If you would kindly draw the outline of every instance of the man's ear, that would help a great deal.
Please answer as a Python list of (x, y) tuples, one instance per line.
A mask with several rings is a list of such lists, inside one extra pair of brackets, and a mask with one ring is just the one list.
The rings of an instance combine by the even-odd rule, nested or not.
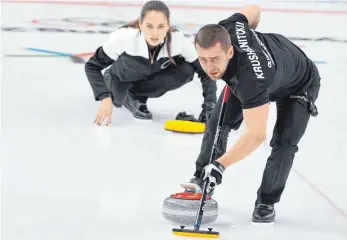
[(228, 58), (231, 59), (232, 58), (234, 54), (234, 50), (232, 45), (231, 44), (227, 52), (227, 54)]

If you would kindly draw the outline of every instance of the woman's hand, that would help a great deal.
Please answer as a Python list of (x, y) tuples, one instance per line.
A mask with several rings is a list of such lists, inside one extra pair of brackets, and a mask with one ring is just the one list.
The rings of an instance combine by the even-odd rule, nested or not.
[(108, 98), (104, 98), (101, 102), (101, 105), (96, 116), (96, 118), (94, 122), (95, 123), (98, 125), (101, 125), (105, 119), (107, 127), (111, 122), (111, 119), (113, 107), (112, 101), (111, 97), (106, 97)]

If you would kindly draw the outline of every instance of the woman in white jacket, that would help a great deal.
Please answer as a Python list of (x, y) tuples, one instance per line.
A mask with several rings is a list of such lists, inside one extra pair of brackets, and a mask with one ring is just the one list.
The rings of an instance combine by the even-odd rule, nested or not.
[[(85, 65), (85, 71), (96, 101), (101, 101), (101, 105), (94, 122), (99, 125), (106, 121), (106, 125), (111, 122), (112, 104), (117, 107), (125, 106), (138, 119), (152, 119), (152, 114), (148, 109), (146, 103), (148, 98), (158, 98), (167, 92), (178, 88), (191, 81), (196, 72), (201, 80), (204, 100), (201, 113), (198, 120), (204, 123), (211, 112), (216, 102), (216, 82), (208, 77), (200, 65), (194, 45), (180, 32), (170, 27), (170, 12), (166, 4), (160, 1), (148, 1), (142, 8), (140, 18), (118, 29), (112, 33), (104, 45), (100, 46)], [(101, 71), (108, 67), (103, 76)], [(186, 100), (189, 101), (189, 95)]]

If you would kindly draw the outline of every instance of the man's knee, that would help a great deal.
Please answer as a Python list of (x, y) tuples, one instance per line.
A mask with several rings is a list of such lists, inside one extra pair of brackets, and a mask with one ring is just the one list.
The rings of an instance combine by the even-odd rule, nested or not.
[(297, 152), (298, 150), (298, 140), (292, 138), (287, 136), (281, 136), (271, 139), (270, 144), (270, 145), (273, 149), (273, 153), (286, 154), (293, 154)]

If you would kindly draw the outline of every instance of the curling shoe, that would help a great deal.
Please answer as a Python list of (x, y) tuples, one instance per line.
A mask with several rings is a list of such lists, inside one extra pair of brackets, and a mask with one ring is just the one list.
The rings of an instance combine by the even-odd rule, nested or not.
[[(193, 177), (189, 182), (189, 183), (193, 183), (198, 185), (200, 187), (201, 191), (202, 191), (204, 183), (205, 182), (201, 179), (197, 177)], [(207, 195), (211, 197), (212, 197), (213, 193), (214, 193), (214, 189), (212, 189)], [(185, 192), (194, 192), (194, 189), (191, 189), (187, 188), (186, 187)]]
[(145, 120), (149, 120), (153, 119), (152, 113), (148, 110), (147, 106), (146, 101), (143, 101), (135, 99), (132, 96), (132, 94), (128, 93), (125, 97), (123, 101), (123, 105), (132, 113), (135, 118)]
[(275, 213), (274, 204), (265, 204), (257, 202), (256, 201), (252, 218), (252, 222), (255, 224), (270, 225), (274, 223), (275, 219)]

